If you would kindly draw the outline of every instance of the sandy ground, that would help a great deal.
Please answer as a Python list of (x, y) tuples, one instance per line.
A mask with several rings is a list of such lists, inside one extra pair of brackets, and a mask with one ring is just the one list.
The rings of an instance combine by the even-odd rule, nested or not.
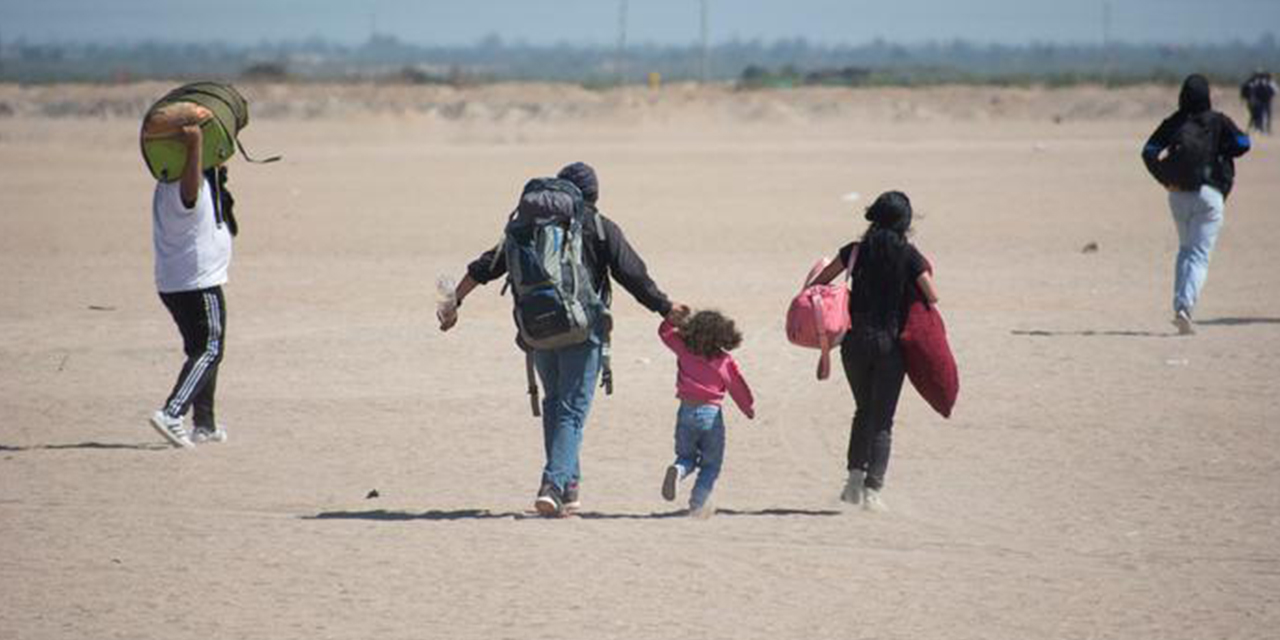
[[(232, 439), (191, 452), (167, 449), (145, 421), (170, 388), (181, 360), (177, 332), (153, 291), (150, 239), (150, 182), (136, 151), (137, 114), (163, 85), (0, 88), (0, 607), (0, 638), (960, 638), (1273, 638), (1280, 627), (1280, 359), (1280, 210), (1280, 142), (1263, 138), (1242, 162), (1193, 338), (1176, 338), (1168, 321), (1175, 238), (1163, 192), (1147, 178), (1137, 151), (1177, 92), (1158, 87), (1056, 91), (966, 89), (826, 91), (744, 95), (686, 87), (601, 94), (562, 88), (417, 89), (248, 87), (258, 113), (244, 140), (259, 156), (283, 151), (286, 161), (261, 168), (233, 162), (241, 228), (228, 294), (228, 349), (219, 384), (220, 415)], [(601, 207), (625, 228), (662, 287), (680, 301), (723, 309), (746, 329), (739, 360), (759, 399), (756, 422), (728, 409), (729, 447), (712, 520), (683, 519), (658, 493), (672, 444), (674, 361), (655, 338), (656, 319), (623, 294), (617, 302), (616, 394), (597, 398), (585, 438), (583, 516), (556, 522), (528, 516), (541, 462), (540, 427), (529, 415), (506, 299), (493, 286), (469, 298), (458, 330), (443, 335), (434, 328), (432, 286), (494, 241), (523, 181), (579, 158), (594, 163), (603, 179)], [(813, 381), (814, 354), (785, 343), (783, 310), (810, 265), (861, 230), (857, 209), (888, 188), (907, 190), (921, 213), (914, 241), (932, 258), (964, 385), (954, 418), (945, 422), (908, 390), (899, 412), (884, 515), (844, 509), (838, 501), (852, 401), (843, 380)], [(1243, 123), (1238, 103), (1217, 97)]]

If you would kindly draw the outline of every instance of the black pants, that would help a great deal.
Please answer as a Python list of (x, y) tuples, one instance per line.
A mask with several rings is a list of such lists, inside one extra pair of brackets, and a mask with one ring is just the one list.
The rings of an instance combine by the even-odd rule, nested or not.
[(198, 428), (213, 429), (216, 424), (214, 409), (218, 369), (224, 353), (224, 331), (226, 319), (225, 299), (220, 286), (195, 291), (160, 294), (160, 298), (171, 314), (182, 336), (186, 359), (174, 387), (165, 404), (164, 411), (172, 417), (183, 416), (189, 409), (194, 408), (193, 423)]
[(847, 458), (847, 469), (866, 471), (865, 487), (878, 490), (882, 487), (890, 456), (893, 421), (904, 380), (905, 370), (902, 354), (895, 335), (878, 331), (859, 331), (854, 329), (841, 344), (842, 364), (856, 404), (851, 430)]
[(1271, 131), (1271, 103), (1255, 102), (1248, 104), (1248, 109), (1250, 116), (1250, 127), (1259, 131), (1269, 134)]

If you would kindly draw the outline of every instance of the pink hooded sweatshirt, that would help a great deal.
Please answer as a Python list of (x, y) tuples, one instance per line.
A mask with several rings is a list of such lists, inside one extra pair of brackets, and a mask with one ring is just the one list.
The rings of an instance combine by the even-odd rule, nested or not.
[(722, 353), (710, 359), (705, 358), (690, 351), (678, 334), (676, 327), (664, 319), (659, 328), (659, 336), (663, 343), (676, 354), (678, 366), (676, 396), (680, 399), (696, 403), (721, 405), (727, 391), (747, 418), (754, 418), (754, 398), (735, 361), (728, 353)]

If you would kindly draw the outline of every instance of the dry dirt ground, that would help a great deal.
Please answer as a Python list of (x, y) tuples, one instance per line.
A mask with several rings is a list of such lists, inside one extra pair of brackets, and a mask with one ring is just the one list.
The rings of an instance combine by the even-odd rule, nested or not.
[[(0, 638), (905, 638), (1273, 638), (1280, 627), (1280, 264), (1280, 142), (1263, 137), (1243, 160), (1192, 338), (1174, 337), (1169, 312), (1175, 237), (1163, 191), (1147, 177), (1137, 155), (1145, 137), (1176, 100), (1176, 88), (834, 90), (749, 94), (689, 87), (594, 93), (571, 88), (517, 85), (475, 89), (246, 86), (256, 117), (243, 137), (254, 154), (285, 153), (282, 164), (231, 166), (242, 230), (227, 291), (229, 321), (218, 403), (231, 440), (192, 451), (169, 450), (145, 422), (171, 386), (182, 356), (176, 330), (153, 290), (150, 236), (151, 181), (137, 155), (137, 117), (164, 85), (0, 87), (0, 573)], [(671, 297), (736, 317), (747, 336), (738, 358), (759, 399), (755, 422), (728, 408), (729, 442), (714, 519), (688, 520), (658, 494), (672, 446), (674, 360), (654, 336), (658, 320), (621, 293), (616, 302), (616, 394), (596, 397), (584, 444), (584, 513), (556, 522), (528, 515), (542, 459), (540, 427), (530, 416), (506, 298), (492, 285), (468, 299), (458, 329), (443, 335), (433, 325), (434, 278), (454, 274), (495, 240), (524, 180), (577, 159), (594, 163), (602, 179), (601, 208), (621, 224)], [(908, 389), (898, 414), (883, 515), (843, 508), (838, 501), (852, 400), (842, 378), (814, 381), (815, 354), (786, 344), (783, 311), (812, 262), (861, 232), (860, 210), (881, 190), (904, 189), (919, 211), (914, 241), (932, 260), (963, 382), (955, 417), (944, 422)], [(1242, 125), (1242, 110), (1226, 91), (1217, 100)]]

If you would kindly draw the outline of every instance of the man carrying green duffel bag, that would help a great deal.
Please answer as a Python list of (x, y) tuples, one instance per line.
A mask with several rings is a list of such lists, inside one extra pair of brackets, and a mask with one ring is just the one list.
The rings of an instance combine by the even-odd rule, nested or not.
[[(226, 188), (227, 169), (223, 165), (233, 154), (238, 134), (248, 123), (247, 103), (232, 87), (215, 83), (194, 83), (172, 91), (154, 105), (144, 117), (140, 144), (149, 169), (157, 181), (153, 198), (153, 237), (156, 283), (160, 298), (179, 328), (186, 358), (173, 388), (162, 407), (150, 416), (150, 425), (175, 447), (190, 448), (197, 444), (225, 442), (228, 434), (215, 418), (215, 395), (219, 366), (223, 356), (227, 315), (222, 287), (227, 281), (236, 226), (233, 210), (234, 200)], [(192, 429), (185, 426), (184, 416), (192, 411)]]

